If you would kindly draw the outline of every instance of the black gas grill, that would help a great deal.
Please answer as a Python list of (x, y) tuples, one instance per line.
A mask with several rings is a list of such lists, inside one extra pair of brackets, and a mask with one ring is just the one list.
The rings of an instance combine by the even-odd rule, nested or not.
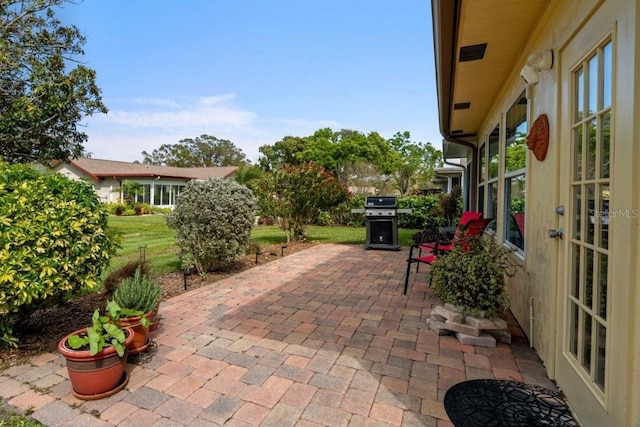
[(376, 249), (399, 250), (401, 246), (398, 244), (397, 203), (397, 198), (392, 196), (372, 196), (366, 197), (365, 206), (366, 228), (366, 236), (365, 249)]
[(403, 213), (412, 213), (412, 209), (397, 209), (397, 198), (393, 196), (368, 196), (365, 200), (365, 209), (352, 209), (351, 213), (365, 214), (366, 220), (366, 236), (365, 249), (375, 249), (400, 250), (401, 246), (398, 242), (398, 230), (397, 215)]

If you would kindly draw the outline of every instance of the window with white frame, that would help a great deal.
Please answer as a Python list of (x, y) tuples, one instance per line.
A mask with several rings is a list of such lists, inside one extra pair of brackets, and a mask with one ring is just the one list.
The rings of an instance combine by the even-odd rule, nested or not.
[(149, 184), (142, 184), (140, 188), (136, 190), (135, 194), (135, 198), (136, 202), (141, 203), (150, 203), (151, 199), (150, 200), (151, 190), (151, 185)]
[(493, 219), (487, 227), (489, 231), (494, 232), (497, 230), (498, 211), (498, 180), (500, 159), (499, 156), (499, 148), (500, 130), (499, 125), (494, 128), (489, 137), (488, 146), (488, 155), (487, 160), (488, 165), (487, 170), (488, 174), (487, 185), (487, 209), (485, 213), (485, 217)]
[(479, 150), (479, 162), (478, 160), (479, 170), (478, 201), (477, 203), (478, 207), (478, 211), (484, 214), (485, 210), (485, 202), (484, 195), (485, 197), (486, 175), (486, 154), (485, 152), (486, 148), (486, 144), (482, 144)]
[(181, 185), (155, 184), (154, 191), (154, 205), (159, 205), (170, 206), (175, 205), (178, 196), (183, 189), (184, 189), (185, 185)]
[(517, 248), (524, 252), (525, 236), (525, 206), (526, 162), (527, 148), (526, 144), (527, 126), (527, 98), (523, 92), (509, 110), (506, 115), (505, 131), (504, 194), (504, 218), (503, 222), (504, 232), (504, 242)]

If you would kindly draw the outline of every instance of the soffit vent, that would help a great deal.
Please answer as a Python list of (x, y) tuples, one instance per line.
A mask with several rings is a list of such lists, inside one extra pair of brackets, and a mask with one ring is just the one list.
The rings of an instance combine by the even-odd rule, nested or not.
[(465, 110), (470, 108), (470, 102), (463, 102), (461, 103), (455, 103), (453, 109), (456, 110)]
[(463, 130), (453, 130), (452, 132), (451, 130), (451, 135), (458, 135), (463, 134)]
[(479, 44), (461, 47), (459, 57), (459, 62), (464, 62), (478, 60), (482, 59), (484, 56), (487, 44), (483, 43)]

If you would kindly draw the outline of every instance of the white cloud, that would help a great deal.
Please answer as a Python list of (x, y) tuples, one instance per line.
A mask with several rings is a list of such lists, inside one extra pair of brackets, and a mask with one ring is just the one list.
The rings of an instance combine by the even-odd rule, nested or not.
[(328, 127), (338, 129), (342, 127), (339, 122), (331, 120), (313, 120), (298, 118), (290, 119), (261, 117), (255, 112), (238, 107), (232, 102), (236, 99), (234, 94), (226, 94), (218, 96), (186, 97), (175, 99), (158, 98), (118, 100), (117, 107), (111, 109), (107, 115), (97, 115), (86, 119), (86, 133), (90, 136), (85, 148), (95, 158), (129, 161), (142, 160), (141, 151), (150, 152), (164, 144), (174, 144), (185, 138), (193, 138), (203, 134), (207, 134), (232, 141), (253, 163), (259, 158), (259, 146), (275, 143), (287, 135), (302, 136), (310, 135), (318, 129)]
[(105, 117), (104, 121), (135, 128), (152, 128), (168, 130), (177, 130), (223, 128), (250, 125), (256, 117), (255, 113), (235, 109), (220, 107), (199, 107), (166, 111), (125, 111), (121, 110), (111, 112)]
[(121, 127), (160, 129), (167, 131), (178, 130), (217, 129), (251, 125), (256, 118), (256, 114), (236, 107), (227, 102), (233, 99), (233, 94), (220, 96), (197, 98), (191, 98), (181, 102), (175, 100), (157, 99), (134, 99), (122, 108), (111, 110), (107, 115), (101, 116), (95, 121), (104, 126), (113, 125)]
[(215, 105), (229, 101), (235, 99), (235, 94), (224, 94), (226, 95), (215, 96), (211, 96), (199, 98), (199, 103), (202, 105)]
[(178, 107), (181, 105), (176, 102), (177, 101), (164, 99), (156, 98), (136, 98), (129, 101), (135, 104), (147, 106), (170, 107)]

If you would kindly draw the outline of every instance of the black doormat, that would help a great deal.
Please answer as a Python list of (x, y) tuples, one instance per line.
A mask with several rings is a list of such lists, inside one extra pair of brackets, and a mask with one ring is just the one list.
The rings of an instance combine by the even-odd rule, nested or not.
[(481, 379), (462, 382), (451, 387), (447, 392), (444, 399), (444, 405), (451, 422), (457, 427), (469, 427), (482, 426), (499, 427), (578, 426), (559, 393), (541, 387), (529, 385), (514, 381)]

